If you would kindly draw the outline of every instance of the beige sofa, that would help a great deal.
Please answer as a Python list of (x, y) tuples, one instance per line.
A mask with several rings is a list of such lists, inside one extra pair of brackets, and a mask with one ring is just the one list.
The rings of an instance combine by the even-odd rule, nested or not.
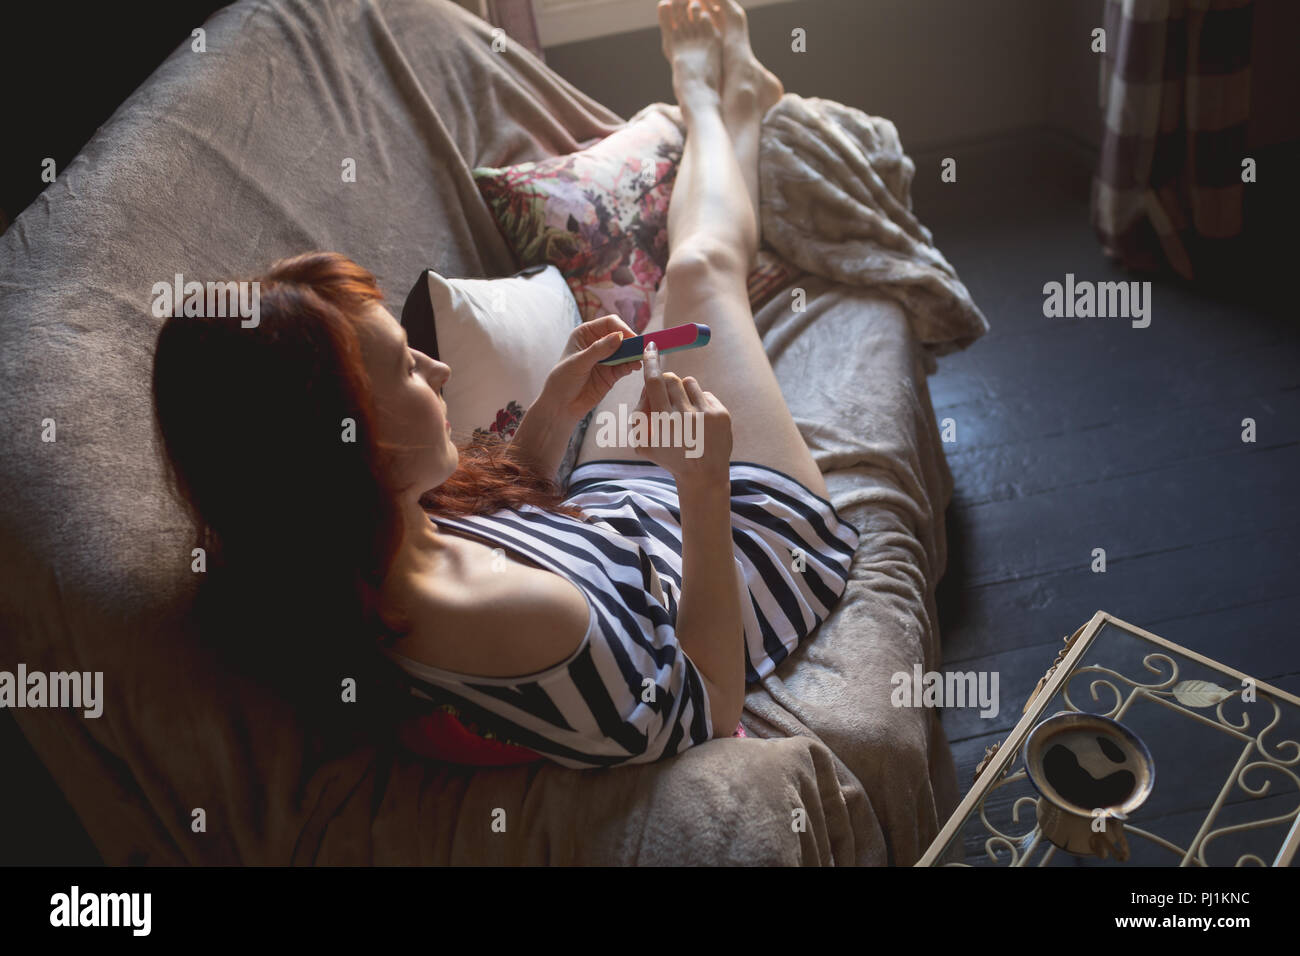
[[(935, 711), (891, 707), (891, 674), (940, 665), (933, 590), (945, 567), (944, 511), (952, 490), (927, 389), (925, 358), (900, 308), (873, 291), (804, 276), (809, 308), (794, 314), (780, 294), (755, 316), (796, 418), (826, 475), (834, 504), (864, 533), (846, 596), (827, 623), (770, 678), (749, 689), (743, 722), (751, 738), (715, 740), (662, 763), (580, 772), (549, 764), (487, 771), (425, 763), (382, 741), (321, 766), (302, 727), (282, 703), (220, 671), (196, 649), (188, 614), (193, 586), (185, 521), (165, 491), (151, 427), (148, 379), (157, 321), (149, 311), (151, 285), (174, 275), (248, 274), (280, 256), (312, 248), (338, 249), (373, 269), (396, 306), (422, 268), (463, 276), (510, 275), (516, 267), (474, 185), (469, 169), (575, 151), (623, 122), (516, 46), (494, 53), (490, 27), (447, 0), (387, 0), (372, 4), (272, 1), (228, 6), (205, 23), (207, 53), (180, 46), (0, 239), (0, 469), (0, 669), (103, 671), (105, 712), (96, 720), (64, 708), (12, 712), (108, 863), (912, 864), (957, 802), (952, 760)], [(357, 182), (341, 183), (340, 162), (356, 159)], [(41, 442), (41, 422), (57, 422), (57, 441)], [(506, 833), (491, 829), (493, 809), (506, 809)], [(190, 826), (196, 807), (206, 811), (206, 831)]]

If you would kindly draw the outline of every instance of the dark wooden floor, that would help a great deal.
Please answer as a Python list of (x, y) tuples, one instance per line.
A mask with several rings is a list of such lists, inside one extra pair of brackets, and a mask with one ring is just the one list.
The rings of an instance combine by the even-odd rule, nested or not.
[[(1055, 137), (1031, 136), (943, 154), (958, 157), (958, 183), (938, 184), (937, 157), (919, 157), (914, 207), (991, 322), (991, 332), (965, 352), (942, 358), (930, 385), (937, 418), (955, 420), (957, 441), (945, 447), (956, 484), (947, 520), (952, 556), (939, 596), (945, 670), (997, 671), (1002, 703), (998, 717), (981, 720), (976, 709), (949, 710), (943, 715), (964, 793), (987, 746), (1005, 737), (1064, 638), (1099, 609), (1300, 695), (1300, 586), (1297, 531), (1300, 524), (1300, 305), (1280, 298), (1279, 283), (1294, 274), (1297, 242), (1267, 246), (1236, 264), (1220, 290), (1210, 294), (1173, 278), (1153, 280), (1152, 324), (1143, 330), (1117, 318), (1044, 318), (1042, 286), (1067, 275), (1098, 281), (1146, 279), (1113, 266), (1101, 253), (1088, 220), (1088, 154)], [(1270, 228), (1294, 210), (1294, 186), (1251, 195), (1248, 216)], [(1257, 443), (1241, 442), (1244, 418), (1257, 422)], [(1091, 571), (1093, 548), (1105, 548), (1107, 572)]]

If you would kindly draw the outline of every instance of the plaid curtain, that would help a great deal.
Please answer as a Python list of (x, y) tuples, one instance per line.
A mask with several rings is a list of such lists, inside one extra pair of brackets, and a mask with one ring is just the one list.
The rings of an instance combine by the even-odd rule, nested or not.
[(1166, 263), (1187, 279), (1195, 278), (1194, 264), (1214, 255), (1215, 244), (1242, 234), (1244, 187), (1242, 177), (1250, 99), (1250, 61), (1254, 0), (1106, 0), (1104, 23), (1106, 46), (1101, 66), (1100, 92), (1104, 121), (1099, 168), (1092, 182), (1091, 220), (1106, 253), (1132, 268), (1154, 270)]

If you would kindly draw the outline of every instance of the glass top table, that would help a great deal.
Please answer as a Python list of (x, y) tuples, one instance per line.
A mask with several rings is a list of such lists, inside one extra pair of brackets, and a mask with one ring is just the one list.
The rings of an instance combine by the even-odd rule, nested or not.
[[(1300, 844), (1300, 699), (1100, 611), (1072, 636), (1026, 706), (1024, 717), (985, 762), (975, 784), (917, 865), (1000, 866), (1295, 866)], [(1155, 771), (1150, 795), (1122, 824), (1130, 855), (1127, 861), (1070, 853), (1053, 845), (1037, 826), (1038, 793), (1028, 777), (1023, 752), (1028, 733), (1043, 720), (1061, 712), (1096, 714), (1119, 721), (1147, 745)]]

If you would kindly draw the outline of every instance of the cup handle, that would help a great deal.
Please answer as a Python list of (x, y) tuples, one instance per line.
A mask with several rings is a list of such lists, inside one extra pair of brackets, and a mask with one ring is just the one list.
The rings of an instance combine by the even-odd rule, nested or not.
[(1092, 831), (1090, 838), (1090, 847), (1094, 855), (1102, 859), (1106, 858), (1108, 854), (1113, 855), (1117, 862), (1125, 862), (1129, 859), (1130, 851), (1124, 832), (1123, 818), (1119, 815), (1108, 815), (1105, 830), (1100, 832)]

